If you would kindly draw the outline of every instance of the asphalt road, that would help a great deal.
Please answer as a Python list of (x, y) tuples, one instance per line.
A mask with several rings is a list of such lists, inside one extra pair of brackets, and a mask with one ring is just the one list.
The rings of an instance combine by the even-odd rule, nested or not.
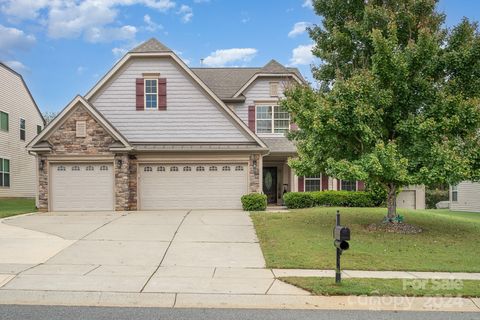
[(480, 319), (480, 313), (401, 312), (369, 311), (362, 311), (286, 310), (225, 309), (184, 309), (162, 308), (118, 308), (94, 307), (35, 306), (4, 305), (0, 305), (0, 320), (7, 320), (124, 320), (231, 320), (282, 320), (286, 319), (305, 320), (333, 320), (385, 320), (407, 319), (412, 320), (458, 320), (476, 320)]

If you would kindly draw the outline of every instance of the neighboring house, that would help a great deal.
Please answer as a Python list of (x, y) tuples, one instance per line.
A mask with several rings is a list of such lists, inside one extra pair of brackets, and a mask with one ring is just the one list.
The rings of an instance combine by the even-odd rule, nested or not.
[(295, 145), (285, 137), (285, 133), (295, 128), (288, 113), (279, 106), (285, 88), (293, 84), (306, 84), (298, 69), (285, 67), (273, 60), (261, 68), (190, 68), (171, 50), (155, 39), (150, 39), (125, 55), (84, 97), (78, 96), (29, 144), (28, 149), (37, 154), (39, 173), (39, 209), (55, 211), (82, 210), (149, 210), (171, 208), (241, 208), (240, 197), (248, 192), (265, 192), (270, 204), (281, 204), (283, 192), (290, 191), (337, 190), (363, 190), (365, 184), (355, 181), (341, 181), (320, 175), (312, 177), (297, 177), (287, 163), (288, 159), (297, 155)]
[(450, 203), (450, 210), (457, 211), (480, 212), (480, 183), (476, 182), (464, 181), (457, 185), (451, 186), (449, 191), (450, 195), (449, 197)]
[(35, 165), (35, 157), (28, 154), (26, 148), (27, 143), (33, 139), (44, 127), (44, 121), (42, 115), (21, 75), (4, 64), (0, 62), (0, 198), (5, 197), (35, 197), (36, 191), (37, 171)]

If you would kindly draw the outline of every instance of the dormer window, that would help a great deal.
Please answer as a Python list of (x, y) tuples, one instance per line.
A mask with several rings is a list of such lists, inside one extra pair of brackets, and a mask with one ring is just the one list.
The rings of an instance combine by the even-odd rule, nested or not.
[(158, 79), (144, 79), (144, 86), (145, 90), (144, 94), (145, 100), (145, 109), (148, 110), (157, 110), (158, 108)]

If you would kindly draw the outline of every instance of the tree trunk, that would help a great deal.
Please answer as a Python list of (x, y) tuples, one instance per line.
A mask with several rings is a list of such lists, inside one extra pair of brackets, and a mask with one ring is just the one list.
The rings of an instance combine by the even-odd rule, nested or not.
[(387, 218), (390, 222), (397, 216), (396, 209), (396, 185), (393, 183), (389, 183), (387, 188), (388, 192), (387, 201), (387, 205), (388, 209)]

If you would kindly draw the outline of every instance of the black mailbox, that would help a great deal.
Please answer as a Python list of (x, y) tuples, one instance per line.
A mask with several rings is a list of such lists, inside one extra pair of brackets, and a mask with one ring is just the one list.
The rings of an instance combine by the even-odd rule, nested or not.
[(335, 226), (333, 235), (335, 240), (342, 241), (349, 241), (350, 239), (350, 230), (348, 227), (340, 226)]

